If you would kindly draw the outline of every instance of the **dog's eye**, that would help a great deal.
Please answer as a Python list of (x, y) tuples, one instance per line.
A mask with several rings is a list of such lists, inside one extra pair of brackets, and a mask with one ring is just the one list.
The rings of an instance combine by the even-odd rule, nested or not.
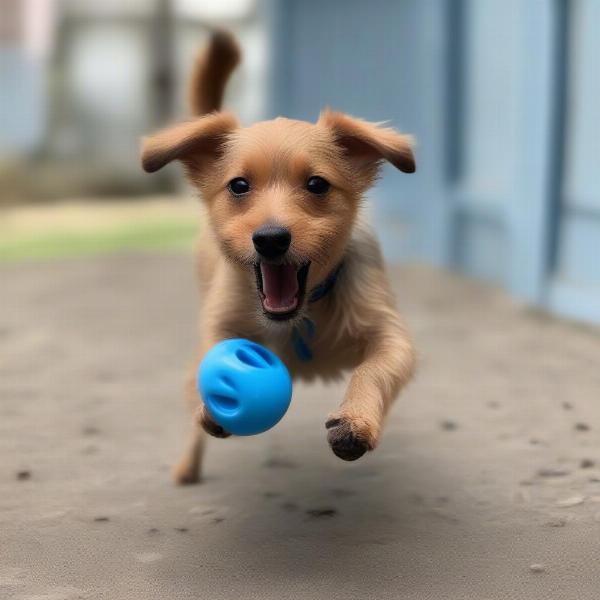
[(233, 195), (238, 196), (244, 195), (250, 191), (250, 184), (246, 178), (238, 177), (231, 180), (228, 185), (228, 189)]
[(319, 176), (311, 176), (307, 181), (306, 185), (306, 189), (313, 194), (318, 195), (325, 194), (329, 190), (330, 186), (329, 182), (323, 178)]

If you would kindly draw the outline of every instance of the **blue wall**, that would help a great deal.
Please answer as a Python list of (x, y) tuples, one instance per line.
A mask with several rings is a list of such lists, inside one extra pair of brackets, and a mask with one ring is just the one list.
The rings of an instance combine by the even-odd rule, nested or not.
[(418, 173), (407, 177), (389, 170), (373, 195), (375, 216), (385, 251), (394, 260), (422, 260), (457, 269), (504, 287), (518, 297), (578, 318), (600, 321), (600, 3), (596, 0), (377, 0), (279, 0), (272, 23), (275, 64), (273, 113), (314, 121), (326, 104), (373, 121), (390, 120), (397, 128), (417, 135)]

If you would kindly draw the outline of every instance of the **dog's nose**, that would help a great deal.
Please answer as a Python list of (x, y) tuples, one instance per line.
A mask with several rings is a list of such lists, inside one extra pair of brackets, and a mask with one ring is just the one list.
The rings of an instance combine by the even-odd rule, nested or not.
[(271, 259), (281, 257), (289, 248), (291, 241), (291, 234), (287, 228), (274, 225), (268, 225), (262, 227), (254, 232), (252, 238), (255, 249), (262, 256)]

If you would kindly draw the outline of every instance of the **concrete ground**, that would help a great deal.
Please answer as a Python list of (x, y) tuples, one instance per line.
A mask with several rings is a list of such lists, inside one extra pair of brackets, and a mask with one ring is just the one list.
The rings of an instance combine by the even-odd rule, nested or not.
[(195, 295), (191, 261), (183, 255), (135, 255), (0, 265), (0, 598), (25, 600), (122, 599), (398, 599), (501, 600), (598, 599), (600, 591), (600, 337), (590, 331), (518, 307), (501, 294), (446, 274), (420, 268), (394, 270), (398, 298), (421, 351), (421, 373), (393, 409), (380, 449), (354, 464), (341, 462), (332, 455), (325, 442), (324, 418), (341, 398), (343, 387), (297, 386), (290, 413), (274, 430), (257, 438), (214, 440), (208, 449), (205, 484), (177, 489), (169, 482), (169, 466), (180, 450), (185, 418), (179, 397), (186, 361), (194, 347)]

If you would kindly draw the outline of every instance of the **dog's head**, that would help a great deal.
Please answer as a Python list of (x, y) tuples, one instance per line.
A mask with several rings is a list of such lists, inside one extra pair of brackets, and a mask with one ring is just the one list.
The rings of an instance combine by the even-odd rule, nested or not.
[(149, 172), (157, 171), (173, 160), (181, 161), (192, 184), (198, 188), (207, 206), (213, 228), (225, 256), (241, 267), (256, 271), (257, 296), (264, 315), (273, 321), (287, 321), (300, 314), (312, 290), (327, 277), (342, 261), (364, 191), (375, 181), (381, 163), (386, 160), (402, 171), (412, 173), (415, 167), (410, 138), (390, 129), (327, 110), (323, 112), (316, 124), (280, 118), (241, 128), (231, 113), (218, 112), (172, 127), (146, 139), (143, 146), (142, 159), (144, 169)]

